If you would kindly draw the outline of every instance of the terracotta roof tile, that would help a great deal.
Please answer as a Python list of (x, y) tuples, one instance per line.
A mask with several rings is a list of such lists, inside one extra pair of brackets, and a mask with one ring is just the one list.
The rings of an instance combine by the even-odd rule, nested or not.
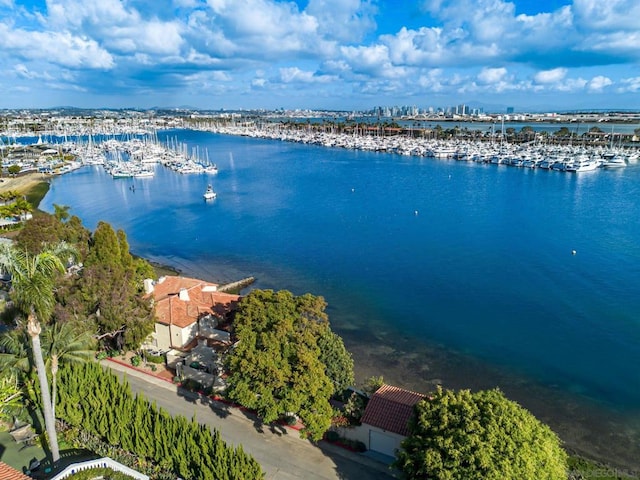
[(413, 406), (425, 398), (425, 395), (388, 385), (383, 385), (375, 392), (369, 401), (362, 419), (362, 422), (379, 428), (405, 436), (409, 434), (408, 427), (408, 423), (413, 413)]
[(183, 288), (188, 289), (198, 285), (206, 284), (205, 285), (217, 286), (216, 284), (208, 283), (201, 280), (179, 276), (168, 276), (162, 277), (154, 284), (153, 296), (156, 301), (158, 301), (168, 296), (177, 294)]
[[(153, 296), (155, 301), (156, 320), (159, 324), (174, 325), (184, 328), (196, 322), (201, 317), (208, 314), (223, 316), (234, 308), (241, 296), (211, 290), (217, 285), (200, 280), (184, 277), (177, 277), (171, 276), (154, 286)], [(180, 299), (180, 290), (185, 290), (188, 297), (188, 301)]]
[(6, 464), (0, 461), (0, 479), (5, 480), (33, 480), (29, 477)]

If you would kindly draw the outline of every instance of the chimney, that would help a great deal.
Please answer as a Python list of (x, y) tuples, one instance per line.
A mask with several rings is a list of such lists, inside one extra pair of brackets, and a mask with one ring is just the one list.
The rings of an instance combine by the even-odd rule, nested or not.
[(149, 294), (153, 292), (154, 290), (154, 281), (151, 279), (144, 279), (143, 283), (144, 285), (144, 290), (145, 294)]
[(187, 302), (190, 300), (188, 292), (186, 288), (181, 288), (179, 292), (179, 299), (183, 301)]

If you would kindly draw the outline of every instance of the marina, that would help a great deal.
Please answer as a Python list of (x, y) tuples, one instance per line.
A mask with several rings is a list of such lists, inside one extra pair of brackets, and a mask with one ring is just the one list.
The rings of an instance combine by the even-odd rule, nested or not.
[[(640, 138), (632, 137), (631, 147), (614, 144), (613, 130), (609, 145), (589, 145), (585, 141), (560, 145), (536, 139), (525, 143), (509, 143), (502, 138), (488, 140), (440, 139), (402, 135), (392, 135), (350, 134), (311, 130), (282, 128), (281, 124), (263, 123), (259, 125), (239, 126), (224, 123), (209, 122), (195, 125), (194, 129), (218, 134), (267, 139), (320, 146), (443, 160), (449, 160), (576, 173), (589, 172), (599, 169), (619, 169), (637, 163), (640, 157)], [(51, 143), (45, 144), (40, 137), (30, 145), (31, 137), (21, 137), (21, 142), (2, 146), (3, 166), (19, 165), (22, 173), (36, 169), (50, 173), (65, 173), (83, 165), (103, 165), (113, 178), (138, 178), (153, 177), (155, 173), (154, 165), (160, 164), (181, 174), (198, 174), (217, 175), (218, 167), (209, 157), (209, 148), (186, 144), (169, 135), (160, 143), (157, 131), (142, 134), (137, 130), (130, 130), (117, 135), (95, 137), (91, 135), (79, 137), (50, 137)], [(18, 147), (24, 149), (27, 144), (33, 149), (29, 155), (17, 155), (13, 153)]]
[[(133, 252), (153, 261), (174, 266), (189, 275), (221, 283), (254, 276), (253, 288), (288, 289), (295, 293), (309, 292), (326, 297), (331, 322), (353, 352), (360, 377), (374, 374), (416, 391), (428, 391), (437, 381), (454, 388), (491, 388), (497, 386), (555, 428), (571, 445), (598, 451), (617, 449), (610, 457), (639, 458), (640, 417), (637, 413), (640, 357), (637, 316), (640, 307), (634, 286), (640, 283), (637, 208), (640, 191), (640, 164), (631, 162), (618, 169), (597, 168), (592, 174), (423, 157), (178, 129), (157, 134), (162, 145), (171, 137), (209, 151), (220, 169), (215, 178), (216, 202), (203, 202), (203, 192), (212, 177), (180, 174), (158, 164), (154, 178), (117, 182), (102, 167), (89, 165), (54, 179), (40, 208), (53, 212), (53, 204), (66, 205), (91, 229), (102, 219), (126, 231)], [(626, 432), (624, 439), (610, 440), (621, 431)]]

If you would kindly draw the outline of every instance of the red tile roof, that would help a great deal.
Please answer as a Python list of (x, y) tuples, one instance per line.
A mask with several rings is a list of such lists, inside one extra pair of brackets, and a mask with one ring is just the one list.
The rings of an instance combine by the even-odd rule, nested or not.
[(424, 395), (389, 385), (383, 385), (374, 393), (368, 403), (362, 418), (362, 422), (379, 428), (405, 436), (409, 436), (408, 425), (409, 420), (413, 412), (413, 406), (425, 398)]
[(0, 461), (0, 479), (5, 480), (33, 480), (29, 477), (6, 464)]
[[(156, 321), (166, 325), (173, 325), (184, 328), (194, 323), (203, 316), (209, 314), (222, 317), (236, 306), (240, 296), (216, 291), (217, 285), (196, 279), (174, 276), (168, 276), (154, 285), (153, 295), (155, 303)], [(180, 295), (181, 289), (188, 296), (188, 300), (181, 300)]]

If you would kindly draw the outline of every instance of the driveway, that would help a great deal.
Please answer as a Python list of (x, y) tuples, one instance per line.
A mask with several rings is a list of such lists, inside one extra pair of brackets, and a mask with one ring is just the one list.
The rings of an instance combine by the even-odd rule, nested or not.
[(259, 462), (265, 474), (265, 478), (270, 480), (299, 479), (352, 479), (363, 480), (393, 478), (387, 466), (362, 454), (355, 453), (325, 442), (315, 444), (300, 438), (297, 431), (286, 427), (265, 425), (254, 416), (240, 409), (228, 406), (220, 402), (215, 402), (179, 388), (168, 382), (119, 364), (105, 360), (101, 363), (110, 368), (121, 377), (126, 376), (133, 393), (143, 393), (146, 398), (173, 415), (182, 415), (190, 419), (195, 415), (198, 422), (217, 429), (228, 444), (239, 445)]

